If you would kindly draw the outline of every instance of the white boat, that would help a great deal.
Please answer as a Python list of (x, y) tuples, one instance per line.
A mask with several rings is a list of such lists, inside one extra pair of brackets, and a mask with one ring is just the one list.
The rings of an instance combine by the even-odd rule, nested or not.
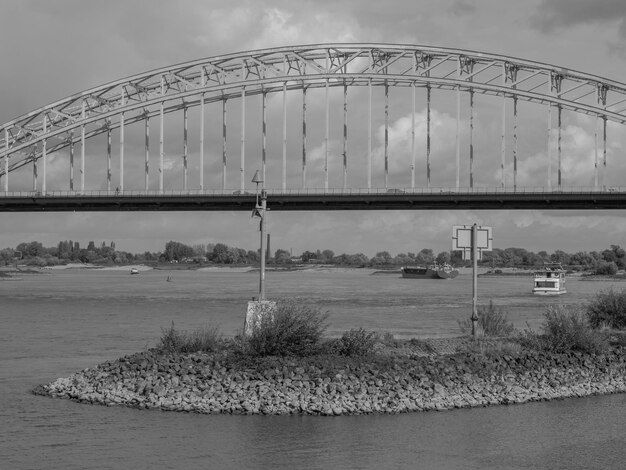
[(139, 270), (136, 268), (131, 268), (130, 272), (131, 276), (133, 274), (139, 274)]
[(545, 264), (544, 270), (535, 272), (532, 293), (538, 295), (556, 295), (565, 294), (567, 291), (565, 285), (565, 271), (559, 263)]

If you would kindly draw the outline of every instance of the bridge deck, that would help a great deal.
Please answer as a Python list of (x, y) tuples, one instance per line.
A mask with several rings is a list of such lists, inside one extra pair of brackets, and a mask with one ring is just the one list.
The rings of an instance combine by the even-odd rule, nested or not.
[[(446, 190), (425, 192), (411, 192), (402, 190), (333, 192), (316, 192), (312, 191), (294, 192), (268, 191), (267, 207), (275, 211), (337, 210), (452, 210), (537, 209), (541, 210), (556, 209), (626, 209), (626, 190), (597, 191), (579, 191), (471, 192)], [(87, 194), (65, 192), (41, 194), (36, 192), (14, 193), (0, 193), (0, 212), (129, 211), (247, 211), (254, 208), (256, 201), (255, 193), (224, 192), (150, 193), (126, 192), (122, 194), (95, 191)]]

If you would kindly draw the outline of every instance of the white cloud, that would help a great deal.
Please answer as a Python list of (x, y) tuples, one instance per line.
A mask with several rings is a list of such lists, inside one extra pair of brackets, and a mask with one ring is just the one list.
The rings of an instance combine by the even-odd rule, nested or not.
[[(441, 179), (443, 174), (446, 181), (450, 181), (450, 171), (455, 168), (455, 153), (456, 143), (454, 137), (456, 130), (456, 118), (446, 113), (431, 109), (431, 167), (434, 180)], [(412, 146), (413, 138), (412, 131), (413, 121), (410, 114), (390, 122), (388, 133), (388, 149), (389, 171), (391, 175), (405, 175), (410, 171), (412, 160)], [(415, 113), (415, 163), (417, 171), (423, 173), (426, 163), (427, 119), (426, 109)], [(374, 163), (378, 168), (383, 168), (385, 151), (384, 144), (384, 124), (377, 128), (375, 133), (376, 141), (372, 152)]]
[[(303, 1), (269, 0), (262, 1), (232, 0), (226, 4), (211, 0), (161, 1), (158, 8), (147, 8), (145, 1), (86, 2), (82, 0), (59, 0), (52, 2), (6, 0), (0, 22), (0, 40), (7, 45), (0, 53), (3, 65), (0, 74), (4, 89), (0, 118), (5, 121), (79, 90), (125, 76), (172, 63), (252, 49), (321, 42), (408, 42), (480, 50), (540, 61), (621, 80), (626, 72), (625, 62), (610, 55), (609, 45), (615, 43), (618, 25), (610, 18), (598, 24), (537, 34), (527, 21), (540, 2), (506, 2), (487, 0), (468, 6), (468, 2), (429, 0), (423, 2), (340, 0)], [(476, 222), (494, 226), (497, 247), (516, 245), (546, 250), (579, 246), (595, 250), (620, 241), (626, 228), (626, 218), (622, 212), (574, 213), (529, 211), (501, 212), (448, 211), (402, 212), (274, 213), (270, 216), (276, 247), (300, 249), (330, 248), (338, 252), (408, 251), (427, 246), (440, 251), (449, 247), (451, 225)], [(246, 213), (172, 214), (3, 214), (0, 247), (13, 246), (26, 239), (40, 238), (50, 244), (68, 238), (126, 240), (128, 250), (160, 249), (169, 238), (186, 242), (221, 241), (254, 249), (258, 240), (255, 224)], [(563, 129), (563, 184), (588, 184), (592, 179), (596, 148), (592, 122), (570, 117)], [(439, 100), (443, 92), (433, 102), (431, 156), (432, 186), (454, 185), (456, 117), (453, 108)], [(534, 115), (521, 125), (517, 184), (544, 186), (547, 173), (544, 114), (534, 127)], [(407, 185), (411, 159), (411, 116), (405, 109), (391, 120), (389, 129), (390, 185)], [(477, 114), (476, 163), (481, 185), (499, 182), (499, 155), (489, 151), (499, 131), (498, 115)], [(626, 133), (623, 126), (609, 122), (606, 183), (620, 186), (626, 170)], [(300, 97), (294, 94), (289, 103), (290, 158), (287, 169), (295, 187), (300, 183)], [(351, 184), (363, 187), (365, 132), (352, 126), (361, 117), (351, 113), (349, 159)], [(310, 136), (307, 149), (309, 186), (323, 186), (324, 143)], [(221, 148), (218, 136), (206, 149), (205, 186), (221, 187)], [(66, 155), (51, 156), (47, 169), (48, 187), (64, 187), (70, 175)], [(425, 114), (422, 106), (416, 117), (416, 166), (418, 183), (424, 184)], [(88, 183), (100, 188), (105, 178), (104, 155), (91, 147), (88, 157)], [(228, 185), (238, 184), (239, 149), (236, 125), (229, 129)], [(130, 144), (127, 150), (126, 187), (143, 187), (142, 158), (134, 164)], [(382, 126), (376, 125), (374, 151), (376, 172), (382, 168), (383, 146)], [(467, 123), (465, 114), (461, 124), (463, 179), (467, 177)], [(32, 187), (32, 169), (28, 167), (10, 176), (25, 189)], [(331, 135), (329, 164), (337, 166), (342, 146), (341, 138)], [(180, 159), (167, 157), (165, 177), (180, 180)], [(190, 156), (190, 185), (198, 182), (197, 146)], [(310, 102), (310, 127), (320, 125), (319, 103)], [(155, 157), (151, 157), (151, 184), (157, 179)], [(509, 185), (513, 168), (508, 151), (507, 170)], [(348, 113), (358, 112), (360, 96), (354, 92), (357, 101)], [(556, 179), (556, 154), (554, 150), (552, 174)], [(114, 158), (114, 180), (119, 176)]]

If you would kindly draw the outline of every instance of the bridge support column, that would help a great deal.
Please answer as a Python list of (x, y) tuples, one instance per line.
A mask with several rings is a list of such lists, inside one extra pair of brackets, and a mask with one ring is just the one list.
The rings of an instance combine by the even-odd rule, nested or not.
[[(159, 114), (160, 118), (159, 125), (159, 170), (158, 168), (159, 176), (159, 194), (162, 194), (164, 189), (164, 103), (163, 100), (160, 104), (160, 109)], [(161, 74), (161, 95), (162, 97), (165, 93), (164, 76)]]
[[(70, 134), (69, 141), (70, 139), (69, 146), (70, 169), (70, 189), (69, 187), (70, 192), (74, 192), (74, 146), (73, 131), (71, 131)], [(45, 194), (45, 188), (43, 191), (44, 191)], [(45, 171), (44, 169), (44, 173), (45, 175)]]
[(8, 128), (5, 128), (4, 134), (5, 144), (5, 148), (6, 152), (4, 160), (4, 191), (8, 193), (9, 170), (9, 137)]
[(35, 193), (38, 189), (38, 166), (36, 156), (36, 150), (34, 147), (33, 150), (31, 154), (32, 155), (33, 165), (33, 190)]
[(222, 190), (226, 190), (226, 175), (227, 151), (227, 136), (226, 115), (227, 111), (226, 104), (226, 98), (222, 102)]
[(144, 150), (145, 148), (144, 175), (145, 191), (148, 192), (149, 190), (149, 119), (146, 114), (145, 121), (145, 145)]
[(370, 78), (367, 82), (368, 103), (367, 122), (367, 189), (372, 189), (372, 79)]
[(328, 191), (329, 185), (328, 163), (329, 157), (329, 126), (330, 128), (329, 119), (329, 81), (327, 78), (325, 81), (325, 130), (324, 145), (325, 149), (324, 166), (324, 187), (326, 192)]
[(598, 140), (599, 115), (596, 115), (595, 123), (594, 136), (594, 189), (598, 189), (598, 166), (599, 162), (598, 145), (599, 145)]
[(557, 107), (557, 123), (558, 127), (557, 148), (557, 157), (558, 161), (557, 176), (557, 185), (559, 192), (562, 188), (562, 127), (562, 108), (559, 104)]
[(107, 191), (111, 191), (111, 181), (112, 173), (111, 168), (112, 168), (111, 164), (112, 144), (112, 136), (111, 123), (109, 118), (106, 122), (107, 128), (107, 165), (106, 169), (107, 187)]
[(306, 125), (306, 98), (307, 88), (303, 85), (303, 91), (302, 114), (302, 188), (305, 189), (306, 187)]
[[(119, 191), (123, 191), (124, 187), (124, 128), (125, 124), (124, 119), (124, 113), (122, 112), (119, 119), (120, 119), (119, 123), (120, 127), (119, 134), (119, 172), (119, 185), (118, 187)], [(122, 89), (121, 98), (121, 105), (124, 106), (125, 104), (125, 93)]]
[[(43, 139), (42, 144), (42, 158), (43, 174), (42, 191), (44, 195), (46, 192), (46, 186), (47, 180), (46, 182), (47, 170), (46, 166), (47, 160), (47, 139)], [(45, 135), (47, 131), (47, 116), (44, 115), (42, 125), (42, 129)], [(70, 151), (71, 153), (71, 146)]]
[[(457, 106), (456, 129), (455, 137), (456, 145), (456, 188), (458, 192), (460, 185), (460, 131), (461, 109), (461, 93), (460, 86), (457, 86)], [(460, 77), (460, 70), (459, 75)]]
[(183, 156), (182, 154), (183, 162), (183, 188), (186, 192), (188, 188), (188, 176), (187, 172), (188, 168), (188, 108), (185, 107), (183, 111)]
[(430, 84), (427, 84), (426, 89), (426, 100), (427, 102), (426, 109), (426, 168), (427, 188), (430, 188), (431, 182), (431, 168), (430, 164), (431, 142), (431, 88)]
[(243, 86), (241, 92), (241, 146), (240, 169), (240, 190), (243, 192), (245, 188), (245, 174), (244, 176), (245, 168), (245, 121), (246, 107), (245, 96), (246, 98), (245, 86)]
[(344, 116), (343, 135), (343, 189), (346, 190), (347, 188), (347, 172), (348, 164), (347, 166), (348, 150), (348, 108), (347, 99), (348, 87), (344, 80), (343, 109)]
[(473, 134), (474, 126), (474, 115), (473, 111), (474, 105), (474, 94), (473, 89), (470, 89), (469, 94), (469, 181), (470, 189), (472, 189), (474, 185), (473, 167), (474, 159)]
[(606, 190), (606, 177), (607, 155), (607, 120), (606, 116), (603, 116), (603, 136), (602, 141), (603, 139), (603, 162), (602, 177), (603, 185)]
[(415, 120), (416, 104), (415, 106), (416, 93), (415, 89), (417, 84), (414, 81), (411, 88), (412, 94), (411, 132), (411, 166), (410, 164), (411, 172), (411, 189), (415, 189), (415, 161), (416, 157), (415, 142)]
[(552, 143), (552, 106), (553, 105), (549, 104), (548, 111), (548, 122), (547, 145), (547, 189), (550, 190), (552, 189), (551, 174), (551, 163), (552, 157), (551, 159)]
[[(85, 191), (85, 130), (85, 126), (84, 123), (81, 127), (81, 162), (80, 166), (81, 180), (81, 191)], [(81, 115), (84, 122), (86, 112), (86, 104), (83, 99), (82, 106), (82, 110)]]
[(517, 188), (517, 161), (518, 141), (517, 128), (518, 122), (517, 107), (518, 101), (516, 96), (513, 99), (513, 153), (513, 181), (514, 193)]
[(285, 191), (287, 186), (286, 182), (287, 176), (286, 162), (287, 160), (287, 82), (283, 82), (282, 122), (282, 186), (283, 191)]
[[(203, 191), (204, 189), (204, 148), (205, 126), (205, 97), (203, 92), (200, 98), (200, 121), (199, 154), (200, 152), (199, 160), (199, 182), (200, 190)], [(206, 77), (204, 67), (201, 70), (201, 86), (203, 89), (206, 85)]]
[[(501, 131), (501, 162), (500, 166), (501, 172), (501, 188), (504, 189), (505, 187), (505, 169), (506, 147), (506, 96), (503, 96), (502, 101), (502, 109), (501, 120), (502, 124)], [(506, 74), (504, 80), (506, 83)]]
[(385, 79), (384, 91), (385, 90), (384, 131), (384, 184), (385, 189), (389, 188), (388, 187), (389, 161), (388, 148), (389, 139), (388, 137), (389, 131), (389, 88), (388, 83)]

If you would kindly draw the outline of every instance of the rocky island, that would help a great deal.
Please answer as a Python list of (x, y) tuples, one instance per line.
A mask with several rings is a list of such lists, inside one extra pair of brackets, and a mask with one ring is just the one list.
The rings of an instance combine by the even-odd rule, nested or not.
[[(350, 358), (320, 356), (302, 357), (267, 357), (245, 362), (224, 351), (209, 353), (165, 353), (154, 348), (89, 368), (35, 389), (34, 394), (70, 399), (82, 403), (198, 413), (337, 415), (380, 413), (397, 413), (487, 406), (626, 392), (626, 371), (625, 346), (615, 343), (602, 353), (551, 353), (504, 345), (505, 341), (494, 339), (480, 341), (460, 337), (450, 339), (414, 340), (395, 342), (394, 347), (380, 346), (372, 357)], [(487, 353), (496, 345), (500, 354)]]

